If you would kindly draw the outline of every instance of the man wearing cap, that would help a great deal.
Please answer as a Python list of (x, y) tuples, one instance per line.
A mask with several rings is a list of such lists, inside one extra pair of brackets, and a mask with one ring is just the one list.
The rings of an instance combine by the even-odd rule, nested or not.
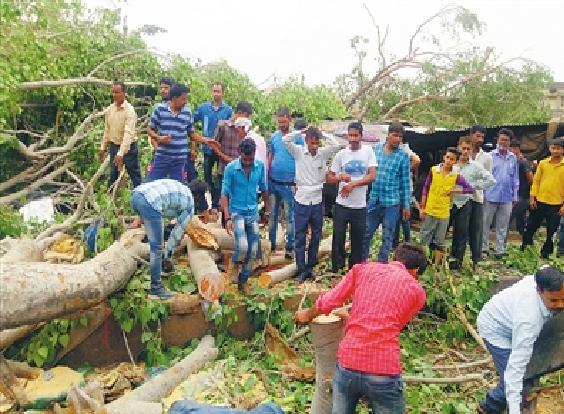
[(244, 138), (248, 131), (240, 120), (238, 125), (232, 126), (242, 141), (239, 146), (239, 157), (232, 161), (225, 167), (224, 171), (220, 202), (226, 229), (228, 233), (233, 235), (235, 240), (235, 247), (232, 257), (232, 263), (241, 269), (238, 275), (238, 290), (246, 294), (250, 293), (247, 286), (247, 281), (251, 273), (253, 262), (257, 256), (259, 244), (259, 221), (257, 197), (257, 192), (260, 191), (265, 207), (265, 214), (268, 215), (269, 209), (265, 169), (263, 163), (255, 159), (256, 143), (252, 138)]
[(526, 276), (517, 283), (493, 296), (484, 306), (478, 315), (477, 324), (480, 335), (492, 357), (499, 376), (499, 384), (487, 393), (486, 398), (479, 406), (479, 412), (483, 414), (501, 414), (507, 407), (509, 414), (521, 414), (523, 380), (526, 368), (532, 355), (534, 344), (544, 324), (557, 313), (564, 309), (564, 274), (559, 270), (550, 266), (543, 266), (534, 275)]
[[(287, 107), (282, 107), (277, 110), (276, 117), (278, 126), (278, 130), (271, 136), (269, 144), (268, 163), (269, 190), (270, 200), (272, 207), (272, 214), (270, 222), (269, 238), (271, 243), (271, 250), (274, 251), (276, 247), (276, 238), (280, 206), (284, 204), (286, 227), (286, 242), (285, 246), (286, 258), (291, 259), (294, 249), (295, 230), (294, 213), (295, 161), (288, 151), (282, 140), (283, 136), (289, 133), (291, 116)], [(295, 144), (303, 145), (303, 138), (300, 133), (295, 136)]]

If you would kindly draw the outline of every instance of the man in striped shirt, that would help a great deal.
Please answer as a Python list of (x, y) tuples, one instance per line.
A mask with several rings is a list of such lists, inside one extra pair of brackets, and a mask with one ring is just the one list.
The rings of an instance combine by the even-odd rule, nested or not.
[[(192, 194), (188, 187), (178, 181), (169, 179), (161, 179), (139, 185), (133, 192), (131, 200), (133, 209), (139, 214), (144, 223), (145, 230), (150, 244), (150, 262), (151, 284), (149, 297), (153, 299), (166, 299), (174, 295), (164, 287), (161, 280), (161, 272), (164, 259), (165, 269), (172, 269), (171, 257), (174, 250), (184, 235), (185, 230), (194, 214), (194, 206)], [(165, 218), (176, 218), (176, 223), (165, 246), (163, 250), (163, 220)]]
[(337, 366), (333, 382), (333, 413), (346, 414), (353, 414), (361, 396), (366, 396), (374, 413), (404, 414), (404, 406), (401, 375), (402, 368), (399, 340), (399, 333), (409, 321), (424, 305), (426, 298), (425, 292), (417, 280), (417, 276), (425, 271), (427, 264), (425, 254), (420, 246), (409, 243), (403, 243), (398, 246), (390, 263), (380, 263), (370, 262), (354, 265), (342, 280), (330, 291), (319, 296), (314, 307), (297, 311), (294, 317), (296, 323), (306, 324), (320, 314), (327, 314), (343, 305), (348, 299), (352, 297), (352, 307), (345, 326), (344, 336), (340, 343), (337, 355)]
[(165, 178), (170, 178), (182, 182), (188, 155), (188, 137), (192, 140), (215, 147), (218, 143), (211, 139), (206, 139), (195, 133), (192, 113), (186, 104), (189, 91), (188, 87), (182, 84), (176, 84), (171, 87), (169, 94), (170, 101), (163, 103), (156, 107), (151, 117), (147, 131), (152, 140), (156, 140), (158, 145), (153, 158), (154, 164), (148, 176), (149, 181)]

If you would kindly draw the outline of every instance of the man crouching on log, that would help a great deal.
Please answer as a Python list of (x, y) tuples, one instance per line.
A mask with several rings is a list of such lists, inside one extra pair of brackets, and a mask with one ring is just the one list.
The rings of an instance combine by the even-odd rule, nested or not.
[(487, 393), (485, 401), (481, 402), (478, 411), (484, 414), (501, 414), (507, 407), (509, 414), (520, 414), (522, 410), (522, 398), (523, 380), (526, 369), (533, 352), (533, 346), (539, 335), (544, 324), (553, 316), (564, 309), (564, 274), (559, 270), (551, 266), (545, 265), (538, 270), (534, 276), (527, 276), (510, 287), (493, 296), (484, 306), (478, 315), (477, 326), (488, 350), (492, 356), (499, 378), (499, 384)]
[(337, 366), (333, 382), (333, 413), (344, 414), (353, 414), (360, 397), (367, 396), (373, 413), (385, 412), (392, 414), (404, 414), (404, 406), (399, 339), (399, 332), (424, 305), (426, 298), (425, 292), (417, 280), (417, 276), (425, 271), (427, 263), (424, 251), (420, 246), (409, 243), (402, 243), (396, 249), (391, 263), (376, 263), (368, 262), (355, 265), (333, 289), (318, 298), (314, 307), (297, 311), (294, 317), (295, 323), (307, 324), (320, 314), (327, 314), (343, 305), (347, 299), (352, 298), (352, 307), (345, 328), (345, 333), (337, 351)]
[[(192, 194), (186, 185), (178, 181), (170, 179), (161, 179), (142, 184), (134, 189), (131, 200), (132, 206), (142, 219), (150, 247), (150, 263), (151, 283), (149, 298), (154, 299), (167, 299), (173, 296), (174, 292), (168, 291), (163, 285), (161, 279), (162, 267), (166, 271), (171, 271), (173, 267), (171, 261), (172, 253), (182, 238), (186, 228), (194, 215), (194, 204)], [(163, 217), (175, 218), (177, 222), (172, 231), (167, 242), (163, 257)]]

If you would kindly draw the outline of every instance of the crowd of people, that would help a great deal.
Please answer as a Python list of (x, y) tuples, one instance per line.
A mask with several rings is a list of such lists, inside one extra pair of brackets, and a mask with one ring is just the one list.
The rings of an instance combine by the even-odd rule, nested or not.
[[(367, 395), (374, 410), (403, 413), (403, 403), (398, 333), (425, 304), (425, 292), (416, 279), (426, 269), (429, 258), (444, 264), (447, 232), (452, 224), (452, 242), (448, 259), (450, 270), (462, 267), (468, 243), (473, 268), (488, 254), (498, 259), (504, 257), (509, 225), (513, 218), (522, 237), (522, 248), (532, 245), (535, 232), (546, 221), (546, 238), (540, 253), (544, 259), (554, 252), (553, 236), (561, 225), (558, 254), (564, 254), (564, 138), (554, 139), (549, 146), (550, 156), (534, 166), (520, 153), (520, 144), (510, 129), (499, 129), (496, 148), (489, 153), (482, 150), (486, 129), (477, 125), (459, 139), (457, 147), (448, 147), (441, 163), (431, 168), (424, 183), (420, 203), (415, 200), (412, 173), (421, 160), (403, 141), (404, 127), (399, 122), (390, 123), (385, 141), (371, 147), (362, 142), (363, 124), (357, 121), (348, 124), (347, 144), (300, 119), (293, 121), (289, 109), (281, 106), (275, 114), (278, 128), (267, 142), (252, 126), (253, 107), (243, 100), (233, 109), (223, 101), (224, 85), (216, 81), (212, 86), (212, 98), (192, 112), (187, 104), (190, 88), (164, 77), (159, 84), (162, 101), (153, 108), (147, 130), (153, 152), (146, 179), (142, 181), (137, 142), (135, 109), (125, 100), (125, 84), (116, 81), (112, 87), (113, 102), (106, 111), (104, 132), (99, 155), (102, 160), (109, 150), (111, 169), (109, 184), (113, 184), (122, 168), (126, 169), (134, 187), (131, 204), (143, 223), (150, 245), (151, 297), (165, 299), (174, 294), (162, 285), (161, 272), (172, 269), (171, 257), (196, 209), (220, 209), (223, 226), (236, 240), (231, 262), (236, 271), (239, 290), (247, 294), (253, 261), (260, 253), (260, 223), (269, 223), (268, 240), (275, 251), (282, 208), (284, 212), (285, 256), (296, 261), (298, 283), (317, 278), (314, 272), (324, 223), (323, 185), (337, 184), (338, 193), (332, 213), (332, 273), (349, 270), (334, 289), (320, 297), (313, 308), (296, 313), (295, 321), (304, 324), (320, 313), (328, 313), (352, 297), (352, 308), (340, 348), (334, 386), (334, 413), (352, 413), (360, 395)], [(497, 413), (509, 403), (510, 414), (518, 413), (522, 378), (535, 339), (551, 312), (564, 308), (563, 274), (560, 270), (548, 267), (491, 300), (481, 312), (478, 325), (500, 373), (501, 385), (489, 394), (480, 412)], [(192, 190), (197, 179), (197, 143), (203, 145), (203, 178), (211, 194), (211, 206), (199, 207)], [(411, 242), (410, 215), (416, 208), (422, 220), (418, 245)], [(177, 219), (165, 247), (163, 235), (163, 219)], [(371, 263), (373, 236), (382, 225), (380, 249)], [(495, 228), (495, 246), (490, 253), (489, 236), (492, 223)], [(528, 303), (527, 312), (511, 311), (522, 300)], [(350, 253), (346, 246), (346, 231), (350, 232)], [(196, 133), (196, 123), (201, 123), (202, 135)], [(535, 328), (517, 330), (524, 323)], [(402, 230), (404, 243), (398, 244)]]

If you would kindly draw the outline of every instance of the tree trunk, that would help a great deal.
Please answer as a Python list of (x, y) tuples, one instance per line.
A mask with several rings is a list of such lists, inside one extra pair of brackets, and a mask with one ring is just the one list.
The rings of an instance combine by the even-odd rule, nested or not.
[(127, 231), (120, 239), (93, 259), (77, 265), (42, 263), (1, 263), (2, 269), (0, 276), (0, 307), (2, 315), (0, 319), (0, 329), (8, 329), (53, 319), (72, 312), (89, 308), (101, 302), (112, 293), (122, 288), (137, 269), (137, 262), (140, 257), (148, 257), (148, 245), (140, 242), (143, 236), (143, 231)]
[(37, 329), (42, 325), (38, 324), (34, 324), (32, 325), (24, 325), (17, 328), (11, 329), (7, 329), (0, 332), (0, 352)]
[(199, 247), (190, 239), (187, 240), (187, 247), (188, 257), (192, 273), (197, 283), (200, 295), (206, 300), (211, 301), (217, 301), (223, 293), (225, 289), (225, 284), (223, 276), (219, 270), (212, 256), (212, 251)]
[(334, 315), (320, 315), (311, 322), (310, 327), (312, 336), (312, 340), (315, 351), (316, 369), (316, 386), (313, 398), (311, 410), (311, 414), (332, 414), (332, 382), (335, 370), (337, 349), (343, 336), (343, 321), (338, 317)]
[(158, 403), (159, 409), (161, 399), (167, 396), (182, 382), (191, 374), (199, 371), (206, 363), (215, 359), (218, 354), (218, 350), (215, 345), (214, 338), (208, 335), (203, 338), (198, 346), (192, 353), (172, 367), (148, 381), (141, 386), (106, 406), (107, 414), (119, 414), (142, 413), (153, 414), (154, 403)]

